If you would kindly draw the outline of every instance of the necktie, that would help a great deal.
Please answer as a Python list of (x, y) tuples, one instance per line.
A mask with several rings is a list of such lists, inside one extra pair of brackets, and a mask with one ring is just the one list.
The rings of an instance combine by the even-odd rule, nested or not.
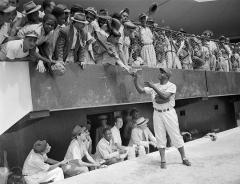
[(78, 52), (80, 45), (80, 33), (78, 30), (76, 35), (77, 39), (75, 46), (74, 53), (74, 62), (77, 62), (78, 58), (77, 59), (78, 53)]

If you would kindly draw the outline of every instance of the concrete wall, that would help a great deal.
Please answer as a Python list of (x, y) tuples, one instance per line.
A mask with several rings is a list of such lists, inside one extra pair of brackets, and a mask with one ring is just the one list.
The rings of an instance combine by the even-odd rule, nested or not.
[(28, 63), (22, 62), (0, 62), (0, 134), (6, 131), (6, 130), (17, 122), (24, 116), (28, 113), (33, 110), (32, 103), (30, 84), (30, 80)]
[[(15, 132), (4, 134), (0, 136), (0, 142), (7, 151), (9, 156), (8, 159), (10, 166), (19, 165), (21, 167), (34, 142), (39, 138), (46, 138), (52, 147), (52, 150), (49, 155), (49, 156), (59, 160), (63, 159), (65, 153), (71, 138), (71, 132), (74, 125), (79, 124), (85, 125), (87, 116), (90, 117), (98, 114), (107, 113), (112, 117), (114, 111), (130, 110), (131, 108), (136, 107), (144, 117), (150, 118), (149, 128), (152, 129), (152, 113), (153, 111), (151, 103), (144, 103), (146, 104), (125, 105), (121, 106), (101, 107), (97, 108), (73, 110), (63, 111), (51, 112), (49, 117), (32, 120), (27, 120), (27, 126)], [(199, 132), (203, 134), (207, 133), (211, 129), (218, 128), (222, 131), (237, 126), (234, 122), (234, 111), (233, 104), (225, 100), (218, 98), (213, 98), (206, 101), (196, 101), (192, 100), (188, 105), (182, 105), (187, 101), (185, 100), (177, 101), (176, 108), (178, 114), (181, 130), (187, 130), (198, 129)], [(180, 115), (185, 110), (185, 116)], [(213, 109), (217, 106), (218, 104), (218, 109)], [(111, 121), (110, 117), (109, 121)]]

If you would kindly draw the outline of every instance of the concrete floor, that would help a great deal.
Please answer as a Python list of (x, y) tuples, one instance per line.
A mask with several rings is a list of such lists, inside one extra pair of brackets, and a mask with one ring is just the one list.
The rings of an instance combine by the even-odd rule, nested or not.
[(144, 157), (138, 158), (113, 165), (106, 168), (97, 170), (84, 174), (66, 179), (60, 182), (55, 182), (58, 184), (133, 184), (206, 184), (240, 184), (240, 128), (237, 128), (219, 133), (216, 141), (212, 141), (208, 138), (202, 138), (185, 144), (187, 154), (192, 163), (192, 167), (188, 167), (181, 164), (180, 156), (174, 147), (167, 150), (167, 170), (160, 169), (160, 160), (159, 153), (155, 152), (147, 155)]

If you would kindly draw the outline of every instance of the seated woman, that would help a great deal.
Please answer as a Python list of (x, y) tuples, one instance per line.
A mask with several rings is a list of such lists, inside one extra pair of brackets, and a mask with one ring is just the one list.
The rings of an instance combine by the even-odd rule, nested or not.
[(27, 184), (38, 183), (48, 182), (53, 181), (53, 182), (63, 180), (64, 178), (63, 172), (61, 168), (58, 166), (60, 166), (66, 163), (66, 161), (59, 162), (55, 160), (48, 158), (47, 155), (50, 151), (51, 147), (46, 141), (47, 140), (39, 140), (34, 143), (33, 148), (27, 157), (24, 163), (23, 169), (23, 173), (25, 180)]
[[(86, 140), (86, 129), (85, 127), (81, 127), (78, 125), (76, 125), (73, 130), (72, 133), (72, 140), (65, 155), (65, 160), (70, 160), (68, 164), (63, 167), (64, 173), (70, 177), (76, 175), (83, 173), (88, 172), (88, 167), (97, 167), (101, 165), (95, 161), (89, 154), (86, 148), (85, 142)], [(85, 156), (89, 163), (87, 162), (82, 161), (82, 158)]]
[(151, 132), (148, 127), (147, 124), (149, 120), (150, 119), (146, 119), (143, 117), (141, 117), (136, 120), (136, 126), (133, 128), (130, 141), (129, 144), (129, 146), (132, 146), (137, 145), (139, 148), (139, 155), (144, 155), (145, 153), (143, 149), (142, 151), (142, 147), (145, 147), (147, 154), (149, 150), (149, 145), (156, 147), (156, 139)]

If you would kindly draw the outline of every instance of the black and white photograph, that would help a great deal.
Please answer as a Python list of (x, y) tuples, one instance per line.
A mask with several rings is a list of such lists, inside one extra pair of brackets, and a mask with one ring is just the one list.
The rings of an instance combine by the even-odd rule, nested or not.
[(0, 0), (0, 184), (181, 184), (240, 184), (240, 11), (240, 0)]

